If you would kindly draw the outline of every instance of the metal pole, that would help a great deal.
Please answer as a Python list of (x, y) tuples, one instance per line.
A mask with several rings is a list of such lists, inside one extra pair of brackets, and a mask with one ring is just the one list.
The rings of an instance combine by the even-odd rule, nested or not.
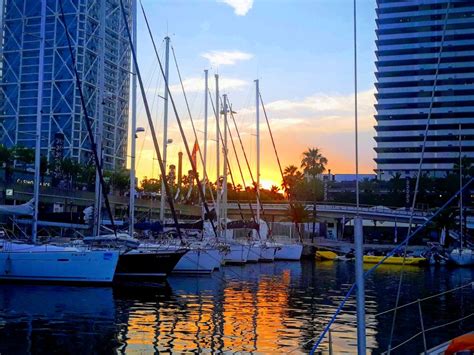
[[(462, 173), (463, 175), (462, 158), (462, 139), (461, 122), (459, 122), (459, 176), (460, 174), (459, 179), (460, 189), (462, 189), (463, 183), (463, 178)], [(460, 218), (460, 251), (462, 254), (463, 244), (463, 193), (461, 190), (459, 197), (460, 214), (459, 218)]]
[(428, 353), (427, 352), (427, 346), (425, 330), (424, 325), (422, 311), (420, 300), (418, 298), (418, 308), (419, 312), (422, 335), (424, 347), (424, 354)]
[(205, 75), (205, 79), (204, 108), (204, 140), (203, 163), (203, 176), (204, 180), (203, 189), (204, 197), (206, 192), (207, 176), (207, 156), (208, 122), (208, 70), (204, 70)]
[(330, 328), (328, 331), (329, 343), (329, 347), (328, 352), (329, 350), (329, 355), (333, 355), (333, 350), (332, 333)]
[[(163, 163), (165, 170), (164, 169), (165, 174), (162, 177), (161, 192), (160, 215), (160, 220), (164, 223), (165, 213), (164, 215), (166, 197), (165, 188), (165, 183), (167, 167), (167, 146), (168, 114), (168, 91), (165, 86), (164, 99), (164, 114), (163, 147)], [(165, 38), (166, 47), (165, 52), (165, 82), (169, 84), (169, 55), (170, 39), (167, 35)]]
[[(105, 36), (106, 32), (105, 28), (106, 24), (105, 21), (106, 15), (105, 2), (101, 2), (100, 15), (100, 41), (102, 42), (99, 48), (99, 75), (98, 82), (99, 86), (97, 110), (98, 118), (96, 129), (96, 137), (97, 153), (100, 159), (101, 165), (103, 167), (103, 148), (102, 141), (103, 143), (104, 117), (104, 93), (105, 71)], [(94, 208), (95, 216), (95, 222), (93, 226), (93, 235), (96, 236), (100, 234), (100, 228), (102, 221), (101, 213), (102, 207), (102, 189), (99, 174), (98, 167), (96, 168), (95, 189), (95, 204)]]
[(39, 197), (40, 183), (41, 145), (42, 102), (43, 98), (43, 87), (45, 40), (46, 12), (46, 0), (41, 0), (41, 13), (40, 36), (39, 61), (38, 68), (38, 90), (36, 120), (36, 130), (35, 153), (34, 194), (34, 211), (32, 227), (32, 242), (36, 243), (37, 238), (38, 220)]
[(223, 163), (223, 200), (222, 209), (223, 213), (222, 213), (224, 221), (224, 235), (225, 241), (227, 236), (226, 230), (227, 232), (227, 195), (228, 191), (227, 186), (227, 177), (228, 173), (227, 154), (227, 115), (228, 107), (227, 96), (225, 93), (223, 96), (224, 105), (223, 109), (224, 113), (224, 131), (223, 152), (224, 156)]
[(256, 90), (256, 146), (257, 154), (256, 161), (257, 159), (256, 193), (257, 203), (256, 216), (257, 224), (260, 225), (260, 208), (261, 210), (260, 201), (260, 130), (259, 126), (260, 118), (259, 116), (260, 108), (259, 79), (255, 80)]
[(221, 197), (220, 192), (220, 143), (219, 144), (220, 139), (219, 135), (220, 129), (219, 125), (220, 115), (220, 104), (219, 100), (220, 96), (219, 91), (219, 75), (215, 73), (215, 78), (216, 98), (215, 102), (216, 108), (216, 178), (217, 176), (216, 185), (216, 205), (215, 209), (216, 213), (217, 227), (218, 236), (220, 236), (221, 227), (220, 220), (220, 201)]
[[(135, 164), (136, 154), (136, 130), (137, 108), (137, 78), (135, 65), (133, 65), (132, 84), (131, 92), (132, 96), (131, 109), (132, 107), (131, 126), (131, 153), (130, 176), (130, 189), (129, 212), (129, 233), (132, 238), (134, 233), (135, 209), (135, 190), (136, 192), (135, 176), (136, 162)], [(133, 46), (137, 52), (137, 0), (132, 0), (132, 36)]]
[(363, 225), (362, 220), (359, 216), (359, 209), (360, 205), (359, 196), (359, 170), (358, 147), (358, 105), (357, 64), (357, 0), (354, 0), (353, 4), (354, 48), (354, 102), (355, 132), (355, 161), (356, 183), (356, 202), (357, 214), (354, 220), (355, 263), (355, 267), (357, 291), (357, 346), (359, 355), (366, 355), (366, 341), (365, 318), (365, 287), (363, 265)]

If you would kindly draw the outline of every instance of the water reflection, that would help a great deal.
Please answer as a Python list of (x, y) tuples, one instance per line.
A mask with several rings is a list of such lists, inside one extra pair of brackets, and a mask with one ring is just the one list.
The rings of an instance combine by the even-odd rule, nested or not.
[[(317, 263), (306, 261), (301, 263), (285, 262), (228, 267), (210, 276), (192, 277), (179, 276), (169, 278), (167, 284), (151, 287), (90, 288), (78, 287), (0, 285), (0, 353), (27, 352), (34, 349), (44, 352), (130, 352), (146, 353), (167, 351), (182, 352), (209, 352), (283, 353), (287, 352), (306, 353), (332, 315), (354, 278), (353, 263)], [(394, 306), (399, 273), (396, 267), (382, 267), (367, 280), (367, 344), (376, 354), (387, 348), (392, 314), (376, 315)], [(474, 275), (471, 269), (419, 268), (405, 268), (401, 304), (470, 282)], [(423, 303), (424, 323), (428, 327), (471, 313), (474, 309), (473, 289), (466, 289)], [(355, 351), (355, 300), (351, 298), (335, 325), (333, 333), (333, 348), (336, 353)], [(399, 343), (419, 330), (418, 309), (408, 308), (399, 313), (393, 344)], [(432, 333), (428, 345), (433, 345), (463, 331), (470, 324), (466, 322)], [(420, 352), (423, 346), (420, 339), (404, 350)]]

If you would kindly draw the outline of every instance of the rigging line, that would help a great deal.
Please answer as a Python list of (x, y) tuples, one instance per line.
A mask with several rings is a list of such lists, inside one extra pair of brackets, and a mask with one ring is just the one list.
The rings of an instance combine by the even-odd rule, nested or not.
[[(146, 96), (136, 54), (131, 35), (128, 21), (123, 2), (123, 0), (120, 0), (121, 8), (124, 20), (133, 60), (144, 104), (146, 113), (152, 136), (155, 151), (158, 159), (161, 172), (163, 177), (166, 177), (166, 170), (162, 158), (150, 110)], [(179, 224), (178, 219), (169, 185), (166, 178), (163, 178), (164, 184), (165, 192), (175, 225), (176, 230), (181, 241), (183, 242), (181, 231)]]
[[(367, 271), (365, 272), (364, 277), (366, 277), (371, 274), (390, 257), (394, 255), (398, 250), (405, 246), (409, 242), (411, 238), (424, 228), (454, 201), (460, 193), (463, 193), (474, 180), (474, 177), (473, 177), (464, 185), (452, 196), (435, 212), (421, 225), (417, 228), (409, 235), (398, 245), (383, 257), (380, 261)], [(347, 300), (349, 295), (353, 291), (355, 287), (355, 283), (353, 283), (346, 296), (340, 304), (335, 313), (320, 335), (317, 341), (313, 347), (311, 353), (313, 355), (318, 346), (320, 345), (326, 334), (329, 329), (334, 322), (337, 316), (341, 311)]]
[[(255, 191), (258, 188), (251, 169), (243, 143), (241, 138), (240, 133), (237, 127), (235, 118), (232, 109), (230, 109), (230, 115), (234, 124), (234, 125), (241, 147), (245, 160)], [(259, 202), (260, 208), (262, 212), (263, 216), (265, 216), (265, 211), (258, 194), (256, 194)], [(230, 131), (230, 126), (229, 129)]]
[[(288, 187), (287, 186), (286, 181), (279, 156), (273, 134), (268, 117), (264, 103), (262, 97), (261, 92), (259, 92), (260, 100), (264, 114), (268, 129), (271, 140), (278, 165), (280, 173), (282, 178), (282, 183), (283, 187), (287, 192), (288, 190), (288, 202), (290, 206), (291, 209), (294, 209), (294, 205), (291, 201), (290, 191)], [(299, 228), (295, 228), (300, 236), (301, 239), (302, 237), (301, 233), (299, 229)], [(297, 224), (295, 221), (295, 226), (297, 226)]]
[[(422, 302), (430, 299), (438, 297), (442, 295), (456, 291), (470, 286), (472, 287), (474, 286), (474, 282), (470, 282), (468, 283), (448, 290), (437, 294), (428, 296), (424, 298), (410, 302), (407, 303), (397, 307), (399, 308), (397, 309), (401, 309), (417, 303), (420, 301)], [(393, 308), (381, 312), (374, 315), (374, 317), (376, 317), (384, 314), (389, 313), (395, 310), (395, 308)]]
[[(235, 144), (232, 133), (230, 127), (230, 125), (227, 125), (227, 129), (231, 140), (231, 142), (238, 166), (243, 185), (244, 188), (247, 193), (247, 186), (244, 178), (243, 173)], [(249, 198), (248, 202), (249, 208), (251, 212), (254, 223), (258, 225), (257, 233), (260, 240), (261, 240), (260, 227), (259, 223), (258, 223), (256, 218), (256, 214), (253, 208), (251, 200)], [(257, 200), (260, 201), (260, 198), (256, 193)], [(261, 201), (260, 203), (262, 206)]]
[[(238, 165), (244, 188), (246, 191), (246, 186), (245, 182), (241, 168), (240, 162), (236, 152), (236, 150), (230, 128), (228, 124), (227, 127), (231, 140), (231, 141), (236, 159)], [(209, 94), (211, 106), (214, 113), (216, 116), (216, 110), (212, 96), (211, 92), (209, 90)], [(237, 197), (237, 201), (239, 208), (240, 213), (243, 221), (245, 220), (244, 218), (239, 199)], [(256, 221), (252, 206), (249, 200), (249, 205), (252, 215), (254, 221), (256, 224)], [(236, 186), (233, 178), (231, 169), (229, 168), (229, 170), (233, 185), (235, 190)], [(220, 136), (222, 143), (223, 141), (222, 132), (221, 132), (219, 127), (219, 138)], [(230, 167), (230, 162), (228, 156), (228, 154), (226, 154), (226, 159), (228, 163), (229, 167)]]
[[(190, 120), (195, 140), (198, 142), (198, 151), (201, 162), (203, 166), (203, 170), (204, 176), (203, 175), (204, 184), (206, 187), (208, 179), (207, 168), (204, 163), (204, 160), (198, 138), (197, 132), (195, 127), (193, 118), (191, 112), (190, 107), (187, 96), (182, 79), (175, 52), (173, 44), (171, 47), (174, 60), (182, 91), (186, 106), (187, 110)], [(214, 203), (213, 195), (211, 190), (212, 199)]]
[[(440, 45), (440, 49), (438, 54), (436, 70), (435, 71), (433, 86), (424, 135), (423, 143), (420, 158), (412, 203), (411, 208), (411, 213), (408, 226), (407, 235), (410, 235), (414, 213), (419, 187), (421, 177), (423, 162), (429, 130), (437, 84), (443, 50), (448, 19), (450, 10), (451, 0), (448, 0), (447, 5)], [(389, 342), (388, 354), (390, 354), (390, 349), (393, 337), (397, 314), (397, 307), (399, 302), (403, 277), (408, 244), (404, 247), (402, 266), (400, 273), (400, 277), (397, 292), (395, 305), (395, 309), (392, 320)]]
[[(239, 170), (243, 185), (243, 186), (246, 192), (247, 190), (247, 185), (244, 178), (243, 172), (241, 166), (240, 159), (239, 159), (233, 136), (229, 124), (227, 127), (229, 135), (231, 140), (231, 144), (233, 148), (233, 150)], [(252, 219), (253, 219), (255, 223), (257, 223), (255, 214), (251, 201), (252, 200), (248, 200), (248, 204), (252, 215)]]
[(76, 85), (79, 92), (80, 99), (89, 140), (91, 145), (91, 150), (93, 153), (94, 160), (96, 167), (97, 174), (98, 174), (102, 192), (109, 217), (111, 222), (114, 235), (117, 237), (116, 225), (115, 224), (110, 203), (107, 194), (107, 186), (104, 179), (102, 165), (97, 152), (97, 145), (93, 133), (92, 127), (85, 100), (81, 80), (77, 68), (71, 41), (69, 30), (67, 25), (63, 7), (63, 1), (61, 0), (59, 2), (61, 17), (61, 21), (64, 27), (66, 37), (71, 58), (72, 65), (76, 80)]
[[(474, 316), (474, 313), (472, 313), (468, 315), (452, 321), (426, 329), (425, 329), (424, 333), (448, 326), (462, 321)], [(419, 336), (423, 334), (423, 331), (421, 331), (394, 347), (389, 350), (394, 350), (408, 343)], [(387, 351), (382, 354), (388, 354), (389, 349)]]
[[(186, 137), (182, 124), (181, 120), (178, 113), (177, 108), (170, 89), (168, 80), (165, 75), (165, 73), (160, 59), (157, 55), (157, 58), (163, 78), (164, 78), (164, 83), (170, 99), (179, 129), (185, 148), (189, 160), (194, 174), (194, 176), (198, 176), (195, 162), (193, 161), (191, 152)], [(212, 227), (215, 236), (217, 239), (218, 235), (214, 222), (211, 217), (210, 210), (205, 198), (201, 183), (197, 177), (196, 181), (199, 195), (203, 203), (206, 213), (206, 215)], [(156, 45), (154, 39), (143, 5), (140, 0), (140, 4), (150, 37), (152, 41), (156, 56), (157, 54), (156, 49)], [(162, 175), (165, 176), (167, 175), (163, 174), (166, 171), (163, 169)], [(122, 4), (123, 4), (123, 0), (120, 0)], [(170, 200), (172, 202), (172, 195)]]

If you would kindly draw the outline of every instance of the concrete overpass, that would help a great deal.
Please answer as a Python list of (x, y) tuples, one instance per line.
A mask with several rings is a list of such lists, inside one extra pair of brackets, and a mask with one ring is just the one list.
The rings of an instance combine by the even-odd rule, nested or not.
[[(390, 208), (383, 206), (370, 206), (362, 205), (359, 209), (359, 214), (363, 219), (377, 221), (384, 221), (404, 223), (409, 223), (411, 212), (404, 208)], [(318, 202), (316, 206), (316, 218), (319, 220), (336, 219), (342, 219), (351, 220), (357, 213), (357, 209), (355, 205), (351, 204), (329, 203), (320, 203)], [(288, 220), (288, 215), (289, 205), (287, 201), (283, 203), (263, 203), (264, 216), (268, 219), (277, 221)], [(423, 224), (431, 214), (425, 211), (415, 210), (412, 221), (415, 224)], [(240, 213), (237, 202), (232, 202), (228, 204), (228, 213), (230, 217), (239, 217)], [(251, 215), (249, 204), (241, 202), (240, 205), (245, 216), (250, 217)], [(313, 209), (313, 202), (304, 202), (305, 209), (312, 217)], [(255, 212), (258, 206), (254, 203), (251, 207)]]

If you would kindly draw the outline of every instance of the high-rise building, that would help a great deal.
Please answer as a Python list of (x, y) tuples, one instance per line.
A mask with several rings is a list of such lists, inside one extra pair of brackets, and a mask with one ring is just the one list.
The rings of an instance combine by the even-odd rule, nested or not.
[(385, 179), (399, 173), (403, 176), (414, 175), (418, 169), (428, 117), (431, 113), (428, 135), (422, 169), (433, 176), (442, 176), (453, 169), (460, 156), (474, 158), (474, 1), (447, 0), (377, 0), (376, 59), (376, 132), (377, 172), (380, 177)]
[[(91, 158), (90, 146), (71, 58), (60, 9), (62, 3), (85, 98), (88, 114), (93, 122), (93, 128), (97, 142), (102, 140), (104, 168), (115, 169), (125, 166), (126, 159), (129, 105), (130, 48), (119, 0), (46, 0), (45, 37), (41, 145), (42, 154), (51, 158), (57, 148), (57, 138), (63, 139), (64, 151), (62, 155), (86, 164)], [(40, 0), (4, 0), (1, 10), (2, 31), (0, 59), (0, 143), (10, 147), (16, 146), (35, 147), (35, 142), (39, 63), (42, 14)], [(125, 7), (130, 12), (130, 0), (126, 0)]]

